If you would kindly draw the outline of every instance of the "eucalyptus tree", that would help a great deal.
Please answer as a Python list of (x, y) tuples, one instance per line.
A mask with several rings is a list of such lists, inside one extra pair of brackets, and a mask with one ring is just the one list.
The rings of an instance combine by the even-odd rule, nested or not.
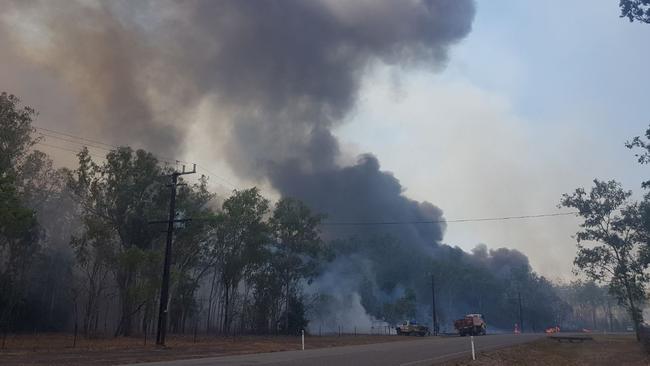
[(269, 201), (262, 197), (257, 187), (245, 190), (235, 190), (232, 195), (222, 203), (222, 209), (214, 220), (209, 240), (209, 254), (212, 259), (215, 273), (218, 277), (223, 293), (222, 329), (225, 334), (229, 334), (232, 321), (232, 308), (233, 298), (239, 285), (244, 278), (252, 274), (260, 265), (264, 259), (265, 244), (268, 240), (268, 224), (264, 221), (269, 209)]
[(40, 231), (35, 212), (28, 204), (25, 187), (22, 183), (22, 170), (27, 162), (35, 162), (44, 156), (40, 153), (33, 151), (33, 147), (38, 141), (32, 137), (33, 128), (31, 123), (36, 116), (35, 110), (26, 106), (21, 106), (20, 101), (17, 97), (3, 92), (0, 96), (0, 326), (5, 327), (26, 288), (27, 272), (38, 250)]
[(292, 304), (291, 300), (298, 301), (299, 297), (297, 292), (299, 288), (298, 283), (302, 281), (310, 282), (318, 273), (327, 251), (321, 236), (319, 228), (323, 215), (314, 214), (303, 202), (296, 199), (285, 197), (278, 201), (274, 207), (273, 214), (269, 221), (272, 234), (272, 240), (271, 244), (272, 256), (271, 260), (283, 289), (285, 306), (284, 329), (287, 333), (291, 331), (289, 322), (292, 305), (299, 309), (303, 304)]
[(584, 219), (576, 236), (578, 252), (574, 262), (578, 269), (594, 281), (607, 283), (611, 292), (627, 310), (633, 323), (638, 339), (639, 335), (639, 326), (643, 320), (642, 313), (642, 304), (645, 298), (645, 287), (648, 277), (644, 270), (648, 263), (643, 259), (644, 244), (641, 240), (643, 228), (639, 204), (630, 200), (631, 192), (624, 190), (618, 182), (594, 180), (594, 185), (589, 192), (582, 188), (578, 188), (572, 194), (563, 194), (560, 206), (578, 210), (578, 216)]
[[(105, 162), (98, 164), (92, 160), (87, 149), (79, 153), (79, 167), (68, 175), (68, 184), (80, 206), (82, 221), (82, 227), (71, 240), (71, 245), (75, 248), (79, 262), (83, 265), (91, 260), (109, 268), (118, 290), (120, 305), (120, 321), (114, 334), (128, 335), (132, 332), (133, 316), (156, 295), (161, 256), (160, 246), (162, 234), (159, 227), (147, 224), (149, 219), (166, 217), (167, 203), (167, 196), (164, 184), (163, 169), (152, 154), (142, 150), (134, 151), (126, 146), (107, 153)], [(83, 258), (88, 254), (92, 254), (92, 259)]]
[[(211, 224), (216, 217), (211, 206), (215, 195), (207, 190), (208, 180), (206, 176), (201, 176), (198, 182), (179, 186), (176, 209), (179, 218), (185, 218), (191, 220), (179, 225), (175, 231), (174, 244), (172, 248), (173, 265), (171, 269), (172, 284), (171, 289), (170, 320), (173, 330), (184, 330), (187, 319), (199, 317), (198, 310), (202, 305), (197, 302), (196, 293), (204, 276), (212, 269), (209, 240)], [(148, 305), (145, 311), (148, 315), (153, 315), (154, 310), (153, 303)], [(146, 324), (142, 324), (145, 329)]]
[(620, 0), (619, 5), (621, 12), (620, 17), (628, 18), (630, 22), (636, 21), (646, 23), (650, 23), (650, 0)]

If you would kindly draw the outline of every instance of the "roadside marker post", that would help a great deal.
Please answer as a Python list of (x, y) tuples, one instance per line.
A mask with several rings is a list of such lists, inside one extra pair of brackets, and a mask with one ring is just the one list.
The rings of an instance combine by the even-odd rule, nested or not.
[(472, 359), (472, 360), (476, 360), (475, 353), (474, 336), (470, 336), (471, 342)]
[(301, 332), (302, 344), (302, 349), (304, 352), (305, 348), (305, 343), (304, 328)]

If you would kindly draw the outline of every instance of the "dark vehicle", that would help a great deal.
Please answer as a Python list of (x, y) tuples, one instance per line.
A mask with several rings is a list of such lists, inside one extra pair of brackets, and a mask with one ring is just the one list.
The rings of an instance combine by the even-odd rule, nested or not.
[(464, 318), (454, 321), (454, 327), (458, 332), (460, 336), (473, 335), (485, 335), (486, 333), (487, 325), (482, 316), (482, 314), (467, 314)]
[(411, 335), (424, 336), (429, 334), (429, 330), (427, 326), (419, 325), (416, 321), (412, 320), (410, 321), (406, 321), (400, 325), (396, 327), (397, 335), (407, 335), (405, 336)]

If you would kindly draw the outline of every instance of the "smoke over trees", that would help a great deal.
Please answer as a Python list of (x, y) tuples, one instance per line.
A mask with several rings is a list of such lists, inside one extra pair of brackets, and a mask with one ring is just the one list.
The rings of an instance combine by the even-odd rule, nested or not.
[[(180, 333), (193, 323), (212, 333), (292, 331), (332, 316), (350, 322), (430, 317), (430, 273), (437, 278), (440, 294), (440, 315), (446, 324), (466, 312), (482, 311), (495, 326), (509, 329), (518, 317), (517, 297), (525, 298), (525, 316), (534, 330), (559, 323), (572, 311), (553, 284), (533, 272), (524, 254), (506, 249), (490, 250), (479, 245), (472, 254), (444, 244), (444, 212), (432, 203), (408, 199), (399, 180), (381, 167), (372, 153), (360, 156), (355, 164), (341, 165), (342, 153), (333, 131), (354, 109), (363, 77), (379, 65), (437, 70), (445, 66), (449, 48), (470, 33), (475, 9), (471, 0), (446, 0), (350, 2), (340, 1), (196, 1), (180, 2), (89, 2), (5, 1), (0, 19), (0, 47), (6, 54), (7, 68), (33, 68), (39, 72), (25, 78), (48, 78), (76, 106), (44, 120), (48, 123), (91, 131), (114, 144), (143, 146), (158, 153), (175, 156), (192, 142), (184, 140), (193, 124), (191, 117), (203, 102), (215, 107), (204, 133), (213, 139), (213, 157), (223, 157), (238, 175), (256, 183), (269, 183), (282, 198), (274, 205), (256, 189), (236, 191), (230, 197), (216, 198), (204, 180), (182, 187), (178, 197), (181, 216), (204, 218), (179, 227), (175, 242), (169, 328)], [(150, 333), (156, 315), (162, 234), (149, 220), (165, 217), (167, 201), (164, 174), (170, 170), (149, 151), (120, 147), (97, 160), (87, 151), (80, 152), (77, 166), (55, 171), (46, 155), (35, 151), (29, 123), (35, 112), (19, 106), (16, 98), (2, 94), (2, 181), (1, 314), (4, 327), (19, 330), (34, 326), (65, 330), (79, 322), (85, 335)], [(337, 227), (320, 225), (324, 217), (333, 222), (405, 222), (391, 227)]]
[[(362, 77), (377, 64), (438, 69), (445, 64), (448, 47), (459, 41), (470, 31), (474, 10), (473, 1), (437, 0), (437, 1), (350, 3), (336, 1), (243, 3), (239, 1), (196, 1), (185, 3), (109, 3), (97, 5), (67, 3), (64, 9), (54, 9), (46, 2), (29, 5), (22, 2), (10, 3), (2, 23), (7, 31), (3, 44), (15, 57), (31, 62), (47, 62), (47, 68), (66, 81), (68, 91), (84, 101), (80, 104), (89, 110), (80, 112), (85, 125), (92, 124), (117, 144), (142, 143), (153, 151), (175, 155), (173, 136), (184, 136), (191, 122), (173, 123), (203, 100), (215, 104), (219, 111), (208, 128), (217, 142), (215, 156), (225, 154), (227, 162), (243, 177), (268, 182), (282, 195), (298, 197), (331, 219), (393, 219), (406, 220), (441, 219), (442, 212), (431, 204), (414, 202), (402, 196), (403, 190), (396, 178), (380, 170), (376, 157), (364, 156), (357, 165), (342, 168), (336, 163), (340, 155), (338, 142), (331, 132), (355, 105)], [(15, 21), (39, 20), (36, 29), (53, 35), (43, 44), (34, 45), (34, 53), (20, 49), (23, 35), (15, 31)], [(441, 240), (443, 227), (408, 227), (401, 235), (409, 235), (409, 242), (428, 243)]]
[[(25, 62), (36, 65), (63, 82), (59, 89), (80, 101), (78, 110), (66, 121), (82, 121), (85, 126), (91, 124), (116, 144), (143, 144), (154, 151), (174, 155), (191, 122), (179, 122), (201, 102), (213, 103), (219, 110), (208, 129), (216, 142), (215, 156), (223, 154), (235, 172), (249, 179), (269, 182), (281, 195), (300, 198), (311, 208), (333, 220), (442, 220), (442, 211), (432, 204), (416, 202), (405, 197), (399, 181), (388, 173), (381, 171), (377, 159), (369, 155), (361, 157), (358, 164), (341, 168), (339, 145), (332, 132), (354, 107), (363, 76), (377, 64), (438, 69), (445, 65), (448, 48), (470, 32), (475, 5), (469, 0), (438, 0), (434, 1), (355, 3), (333, 1), (244, 3), (239, 1), (168, 3), (68, 3), (59, 8), (45, 2), (9, 2), (0, 23), (5, 31), (0, 41), (18, 66)], [(406, 248), (427, 248), (430, 255), (434, 245), (442, 240), (444, 224), (420, 226), (406, 226), (392, 232)], [(36, 32), (52, 35), (28, 51), (20, 47), (26, 40), (18, 24), (32, 24)], [(326, 237), (337, 237), (338, 233), (325, 233)]]
[[(429, 274), (437, 278), (439, 317), (447, 331), (453, 319), (468, 312), (483, 312), (495, 328), (508, 329), (518, 318), (518, 296), (525, 298), (523, 314), (533, 331), (572, 320), (571, 297), (563, 296), (560, 288), (532, 272), (525, 255), (509, 249), (488, 250), (486, 246), (477, 246), (471, 254), (443, 244), (406, 245), (400, 231), (395, 235), (357, 231), (357, 236), (338, 235), (341, 239), (330, 239), (320, 230), (323, 217), (298, 200), (284, 197), (272, 206), (255, 188), (234, 192), (219, 205), (204, 178), (180, 188), (177, 200), (180, 217), (200, 218), (177, 228), (173, 256), (169, 330), (179, 333), (195, 328), (212, 334), (293, 332), (300, 328), (331, 330), (333, 324), (369, 330), (373, 321), (397, 322), (414, 316), (427, 321), (431, 310)], [(96, 161), (85, 148), (78, 155), (78, 167), (54, 171), (43, 153), (28, 150), (22, 146), (33, 146), (31, 120), (36, 113), (19, 105), (16, 97), (3, 94), (3, 135), (16, 137), (5, 145), (8, 156), (14, 156), (3, 172), (3, 178), (13, 177), (3, 187), (2, 242), (15, 247), (3, 247), (2, 308), (4, 330), (68, 330), (78, 327), (86, 336), (143, 334), (154, 331), (164, 237), (159, 229), (147, 221), (165, 215), (168, 197), (163, 175), (170, 170), (149, 153), (124, 147), (109, 152), (102, 161)], [(36, 183), (28, 177), (39, 177)]]

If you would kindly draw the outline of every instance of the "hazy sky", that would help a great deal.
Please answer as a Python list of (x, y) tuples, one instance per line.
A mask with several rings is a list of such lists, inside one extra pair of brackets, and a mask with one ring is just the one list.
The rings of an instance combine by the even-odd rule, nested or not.
[[(624, 147), (625, 141), (644, 132), (650, 121), (647, 87), (650, 83), (647, 66), (650, 59), (650, 25), (631, 23), (619, 17), (618, 0), (583, 0), (534, 2), (485, 0), (478, 2), (472, 33), (459, 44), (451, 48), (450, 62), (444, 70), (406, 70), (382, 67), (367, 75), (357, 108), (337, 130), (351, 163), (357, 154), (371, 152), (378, 156), (384, 170), (392, 171), (406, 189), (405, 195), (418, 200), (427, 200), (442, 208), (447, 219), (504, 216), (562, 212), (557, 207), (561, 194), (590, 185), (593, 178), (621, 180), (626, 188), (641, 192), (639, 183), (647, 177), (647, 169), (637, 164), (631, 151)], [(571, 238), (577, 228), (578, 218), (561, 217), (499, 222), (449, 223), (444, 242), (469, 250), (479, 243), (494, 247), (516, 248), (528, 255), (535, 270), (551, 278), (570, 279), (576, 242)], [(202, 156), (210, 146), (199, 122), (195, 127), (194, 142), (203, 139), (188, 156)], [(226, 164), (214, 164), (213, 168), (230, 181), (244, 184), (231, 174)]]
[[(478, 2), (473, 31), (461, 44), (452, 50), (450, 63), (442, 73), (434, 74), (425, 71), (402, 73), (398, 70), (383, 70), (367, 79), (361, 103), (349, 123), (337, 131), (352, 151), (373, 151), (379, 157), (384, 169), (394, 172), (406, 188), (408, 196), (433, 202), (443, 209), (448, 219), (560, 212), (556, 206), (561, 195), (580, 186), (589, 186), (593, 178), (621, 180), (626, 188), (640, 192), (640, 182), (647, 178), (647, 167), (640, 167), (623, 143), (629, 138), (643, 133), (650, 122), (648, 98), (650, 47), (650, 25), (631, 23), (618, 17), (617, 1), (603, 0), (526, 2), (485, 0)], [(569, 277), (576, 243), (570, 236), (576, 231), (578, 221), (573, 216), (514, 221), (448, 224), (446, 243), (469, 249), (478, 243), (519, 249), (528, 255), (535, 270), (552, 278)]]
[[(619, 17), (618, 0), (526, 1), (478, 0), (472, 31), (464, 40), (451, 48), (448, 66), (434, 70), (379, 66), (366, 75), (356, 107), (334, 131), (346, 152), (343, 164), (354, 163), (358, 154), (371, 152), (378, 156), (383, 169), (394, 173), (405, 188), (407, 197), (431, 202), (441, 208), (448, 219), (506, 216), (561, 212), (557, 207), (561, 194), (581, 186), (589, 186), (592, 178), (617, 179), (640, 194), (640, 182), (647, 179), (647, 168), (637, 165), (632, 153), (623, 146), (625, 141), (644, 132), (649, 123), (648, 100), (650, 45), (650, 25), (629, 22)], [(444, 242), (469, 250), (480, 242), (492, 247), (516, 248), (528, 255), (535, 270), (552, 278), (570, 278), (576, 242), (570, 237), (577, 230), (578, 219), (566, 216), (516, 221), (448, 224)], [(0, 68), (0, 89), (15, 93), (41, 111), (40, 125), (97, 139), (102, 139), (102, 132), (89, 128), (79, 132), (68, 116), (83, 114), (75, 98), (63, 92), (71, 81), (49, 72), (46, 57), (31, 64), (11, 53), (1, 57), (7, 67)], [(214, 156), (214, 138), (205, 132), (220, 110), (207, 97), (192, 113), (183, 115), (191, 126), (183, 159), (199, 162), (203, 173), (210, 172), (211, 182), (225, 191), (255, 183), (237, 178), (226, 162)], [(27, 41), (22, 52), (27, 55), (50, 38), (33, 32), (38, 27), (15, 20), (11, 25)], [(72, 153), (40, 146), (62, 162), (73, 160)], [(274, 195), (266, 185), (266, 194)]]

